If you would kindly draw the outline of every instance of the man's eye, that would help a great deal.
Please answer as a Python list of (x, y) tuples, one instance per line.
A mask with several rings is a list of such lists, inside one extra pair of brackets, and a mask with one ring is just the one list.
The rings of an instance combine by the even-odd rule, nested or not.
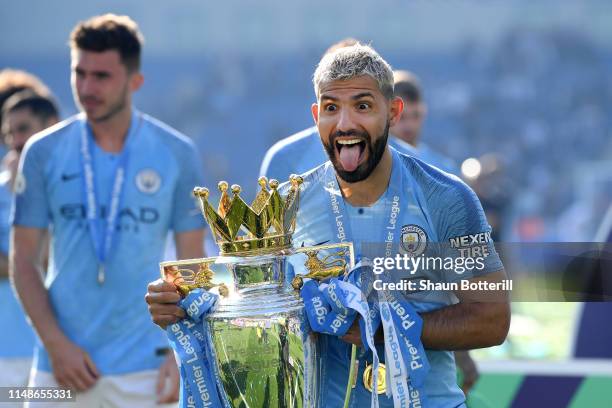
[(30, 131), (30, 126), (27, 124), (23, 124), (16, 126), (15, 131), (17, 133), (25, 133)]
[(332, 112), (337, 110), (337, 109), (336, 105), (329, 104), (331, 105), (326, 105), (325, 107), (325, 111)]
[(359, 103), (358, 105), (358, 109), (361, 110), (366, 110), (370, 108), (370, 105), (367, 103)]

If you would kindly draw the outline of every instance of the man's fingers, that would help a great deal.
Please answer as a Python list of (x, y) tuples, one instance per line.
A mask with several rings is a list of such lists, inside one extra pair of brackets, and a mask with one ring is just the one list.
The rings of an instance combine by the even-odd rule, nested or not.
[(97, 379), (90, 371), (88, 367), (84, 364), (76, 373), (81, 383), (85, 388), (84, 387), (85, 390), (90, 388), (95, 385)]
[(176, 402), (179, 400), (180, 388), (180, 376), (178, 372), (177, 372), (174, 378), (171, 379), (168, 393), (169, 401), (167, 402)]
[(57, 374), (59, 375), (55, 375), (55, 379), (58, 384), (61, 388), (67, 389), (71, 389), (76, 390), (76, 389), (68, 379), (65, 375), (61, 374)]
[(81, 377), (78, 372), (74, 371), (76, 372), (69, 373), (67, 377), (68, 377), (68, 383), (71, 384), (71, 388), (75, 389), (78, 391), (85, 391), (89, 388), (86, 384), (81, 378)]
[(355, 322), (353, 324), (349, 329), (344, 336), (340, 337), (340, 339), (348, 343), (354, 344), (358, 346), (362, 346), (362, 342), (360, 328), (358, 323), (358, 319), (355, 319)]
[(179, 398), (179, 380), (170, 379), (167, 382), (167, 390), (164, 394), (159, 394), (159, 403), (168, 403), (177, 402)]
[(161, 279), (159, 279), (155, 281), (148, 284), (147, 291), (150, 292), (176, 292), (176, 286), (173, 284), (165, 281)]
[(149, 291), (145, 296), (145, 301), (149, 304), (161, 303), (174, 304), (178, 303), (181, 299), (180, 295), (176, 291), (172, 292), (167, 291), (161, 292), (153, 292)]
[(171, 304), (153, 304), (149, 306), (149, 311), (153, 316), (158, 315), (168, 315), (175, 316), (179, 318), (185, 318), (185, 313), (183, 309), (175, 305)]
[(96, 379), (100, 376), (99, 372), (95, 364), (89, 355), (89, 354), (85, 353), (84, 359), (86, 367), (86, 368), (92, 376)]
[[(159, 397), (163, 391), (165, 387), (166, 379), (166, 368), (164, 363), (160, 367), (157, 378), (156, 389), (156, 393)], [(158, 398), (159, 402), (161, 402), (162, 401)]]
[(472, 377), (464, 377), (464, 379), (461, 389), (462, 387), (463, 393), (467, 395), (471, 389), (472, 389), (476, 382), (476, 379)]
[[(179, 395), (179, 387), (180, 377), (176, 363), (174, 359), (174, 355), (169, 355), (166, 361), (160, 369), (160, 373), (158, 379), (158, 390), (157, 394), (159, 403), (170, 403), (178, 401)], [(162, 380), (160, 388), (160, 380)]]

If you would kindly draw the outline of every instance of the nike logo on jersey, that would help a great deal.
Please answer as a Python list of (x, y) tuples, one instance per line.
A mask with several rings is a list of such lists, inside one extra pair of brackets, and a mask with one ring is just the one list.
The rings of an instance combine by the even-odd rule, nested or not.
[(65, 173), (61, 175), (61, 180), (64, 181), (69, 181), (77, 178), (80, 176), (80, 172), (76, 172), (78, 173), (66, 174)]

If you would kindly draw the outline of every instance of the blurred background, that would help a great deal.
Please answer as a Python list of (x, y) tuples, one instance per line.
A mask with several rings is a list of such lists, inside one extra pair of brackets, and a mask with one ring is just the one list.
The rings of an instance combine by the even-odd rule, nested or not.
[(41, 77), (58, 96), (64, 116), (75, 112), (69, 84), (68, 34), (77, 21), (104, 12), (126, 13), (137, 20), (145, 36), (144, 59), (145, 85), (137, 95), (136, 105), (195, 139), (202, 151), (210, 184), (225, 178), (252, 193), (257, 186), (254, 179), (266, 149), (276, 141), (313, 124), (309, 108), (315, 97), (310, 79), (321, 54), (332, 43), (349, 35), (370, 43), (397, 69), (409, 69), (420, 76), (429, 110), (422, 138), (433, 148), (461, 163), (469, 157), (485, 158), (480, 172), (494, 174), (486, 193), (492, 201), (503, 201), (502, 240), (587, 241), (592, 238), (607, 204), (612, 201), (612, 35), (612, 3), (605, 1), (426, 1), (328, 2), (319, 0), (283, 2), (273, 0), (214, 2), (184, 0), (179, 2), (147, 1), (29, 1), (5, 3), (0, 18), (0, 66), (26, 69)]
[[(68, 35), (77, 21), (106, 12), (127, 14), (137, 21), (145, 37), (143, 63), (146, 85), (137, 93), (136, 106), (192, 137), (201, 150), (209, 185), (222, 179), (242, 185), (247, 197), (255, 191), (259, 166), (266, 150), (276, 141), (312, 125), (310, 106), (315, 98), (310, 78), (322, 53), (330, 45), (348, 35), (372, 44), (395, 69), (409, 69), (420, 77), (429, 111), (422, 137), (430, 147), (460, 163), (463, 177), (476, 189), (496, 229), (498, 242), (592, 242), (612, 199), (612, 3), (604, 0), (574, 1), (486, 1), (482, 0), (428, 1), (382, 0), (370, 2), (312, 0), (281, 2), (275, 0), (206, 2), (191, 0), (168, 2), (156, 0), (111, 1), (93, 0), (82, 2), (59, 0), (48, 2), (27, 0), (3, 4), (0, 16), (0, 67), (22, 68), (40, 77), (58, 97), (64, 118), (76, 112), (70, 91)], [(579, 305), (574, 303), (514, 304), (511, 338), (502, 346), (475, 353), (480, 361), (503, 359), (561, 360), (570, 356)]]

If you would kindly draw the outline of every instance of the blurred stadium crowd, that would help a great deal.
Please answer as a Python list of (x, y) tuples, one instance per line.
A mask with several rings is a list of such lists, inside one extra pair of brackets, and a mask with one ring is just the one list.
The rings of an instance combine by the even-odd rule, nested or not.
[[(592, 240), (608, 205), (612, 202), (612, 118), (605, 113), (612, 107), (612, 79), (607, 73), (612, 67), (612, 55), (573, 30), (534, 31), (518, 29), (509, 33), (490, 49), (468, 43), (454, 54), (432, 55), (409, 55), (390, 52), (388, 59), (395, 68), (413, 70), (421, 79), (429, 111), (422, 137), (430, 146), (460, 163), (471, 156), (481, 160), (481, 172), (473, 183), (484, 204), (500, 215), (498, 227), (502, 240), (544, 242)], [(250, 56), (226, 57), (220, 65), (214, 58), (191, 62), (191, 74), (150, 81), (142, 91), (141, 100), (146, 101), (145, 111), (158, 112), (160, 117), (196, 139), (203, 153), (210, 183), (223, 178), (239, 183), (251, 194), (254, 190), (253, 176), (266, 149), (279, 139), (311, 125), (308, 108), (314, 97), (309, 78), (319, 55), (313, 53), (257, 58)], [(145, 73), (160, 79), (170, 63), (146, 64)], [(209, 146), (220, 135), (235, 142), (222, 146)], [(165, 94), (164, 100), (144, 95)]]
[[(429, 110), (422, 137), (431, 147), (461, 163), (470, 157), (482, 159), (479, 183), (474, 184), (484, 202), (500, 214), (499, 235), (504, 241), (591, 241), (612, 197), (612, 119), (606, 113), (612, 105), (612, 80), (607, 73), (612, 67), (612, 53), (574, 28), (532, 29), (518, 27), (508, 31), (494, 43), (485, 46), (476, 39), (466, 41), (457, 50), (407, 53), (391, 49), (384, 53), (394, 68), (411, 70), (420, 76)], [(322, 50), (305, 50), (260, 54), (215, 53), (167, 58), (155, 55), (143, 59), (146, 84), (136, 95), (136, 106), (158, 117), (194, 139), (202, 152), (209, 183), (224, 179), (241, 184), (248, 194), (257, 188), (253, 180), (266, 150), (276, 141), (313, 124), (308, 109), (314, 98), (310, 77)], [(58, 97), (62, 112), (72, 114), (75, 109), (66, 79), (66, 54), (53, 57), (27, 58), (11, 63), (29, 70), (42, 78)], [(231, 143), (216, 143), (220, 136)]]

